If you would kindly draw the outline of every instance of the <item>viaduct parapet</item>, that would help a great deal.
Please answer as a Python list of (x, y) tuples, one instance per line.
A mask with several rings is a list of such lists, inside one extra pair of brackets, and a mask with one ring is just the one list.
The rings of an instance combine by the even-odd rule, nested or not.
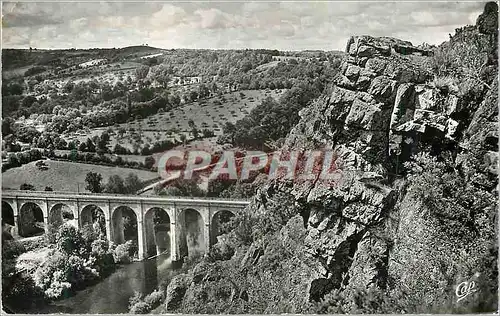
[(116, 244), (125, 242), (123, 218), (122, 212), (127, 211), (134, 216), (137, 222), (137, 237), (138, 255), (141, 260), (153, 254), (157, 236), (154, 220), (153, 210), (164, 212), (168, 215), (168, 222), (165, 226), (169, 241), (170, 253), (172, 261), (177, 261), (183, 258), (187, 253), (188, 238), (194, 238), (187, 235), (189, 225), (197, 225), (198, 236), (196, 236), (200, 251), (207, 251), (210, 246), (216, 242), (216, 227), (220, 225), (215, 219), (218, 212), (228, 212), (233, 215), (245, 208), (250, 202), (242, 200), (175, 197), (139, 196), (75, 193), (67, 192), (2, 190), (2, 212), (12, 212), (13, 226), (17, 228), (25, 206), (29, 204), (37, 206), (42, 212), (46, 233), (51, 219), (51, 214), (56, 209), (64, 208), (72, 212), (74, 225), (81, 229), (86, 223), (92, 223), (91, 210), (100, 209), (105, 219), (105, 227), (107, 239)]

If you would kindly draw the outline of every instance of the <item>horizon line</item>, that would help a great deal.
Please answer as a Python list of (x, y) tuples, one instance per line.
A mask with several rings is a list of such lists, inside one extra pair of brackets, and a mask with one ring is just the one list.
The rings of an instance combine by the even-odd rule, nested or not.
[(61, 48), (25, 47), (21, 48), (17, 47), (6, 47), (2, 46), (1, 50), (43, 50), (47, 51), (66, 50), (116, 50), (137, 47), (147, 47), (153, 49), (169, 51), (170, 50), (222, 50), (226, 51), (235, 50), (275, 50), (281, 52), (303, 52), (308, 51), (331, 52), (344, 52), (344, 49), (315, 49), (311, 48), (294, 50), (294, 49), (263, 48), (203, 48), (189, 48), (185, 47), (169, 48), (163, 48), (154, 46), (144, 45), (129, 45), (131, 46), (111, 47), (93, 47), (81, 48), (73, 47)]

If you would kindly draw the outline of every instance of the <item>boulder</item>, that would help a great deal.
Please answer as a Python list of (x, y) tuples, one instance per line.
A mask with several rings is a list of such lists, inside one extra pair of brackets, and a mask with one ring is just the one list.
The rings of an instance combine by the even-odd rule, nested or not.
[(357, 79), (359, 75), (360, 71), (360, 67), (355, 65), (348, 65), (348, 66), (344, 74), (349, 80), (355, 82)]
[[(346, 52), (352, 56), (365, 57), (371, 58), (377, 56), (389, 56), (391, 53), (391, 44), (400, 40), (395, 39), (387, 37), (382, 37), (378, 38), (369, 36), (354, 36), (349, 39), (347, 46)], [(404, 42), (411, 44), (409, 42)]]
[(384, 127), (379, 124), (385, 120), (381, 116), (382, 113), (380, 104), (376, 104), (364, 102), (358, 99), (355, 99), (351, 107), (350, 111), (345, 120), (346, 128), (352, 127), (359, 128), (367, 130), (382, 129)]
[(414, 85), (411, 83), (406, 83), (400, 85), (397, 90), (394, 106), (391, 117), (390, 125), (390, 129), (395, 129), (397, 126), (407, 122), (413, 119), (413, 115), (415, 110), (414, 95)]
[(424, 110), (434, 110), (436, 105), (435, 98), (435, 90), (425, 85), (415, 85), (414, 89), (415, 91), (416, 96), (415, 98), (416, 108)]
[(498, 175), (498, 156), (499, 156), (498, 152), (494, 151), (489, 151), (484, 155), (484, 159), (483, 161), (484, 165), (484, 169), (488, 171), (490, 173), (496, 175)]
[(387, 62), (385, 59), (375, 57), (368, 60), (365, 65), (365, 69), (366, 69), (373, 72), (378, 75), (380, 75), (384, 73)]
[(433, 54), (432, 50), (428, 49), (419, 48), (411, 45), (403, 44), (395, 44), (393, 47), (395, 51), (396, 52), (405, 55), (409, 55), (414, 54), (422, 56), (432, 56)]
[(370, 87), (369, 86), (368, 92), (372, 95), (378, 100), (386, 100), (390, 102), (395, 89), (396, 83), (394, 80), (392, 80), (385, 76), (378, 76), (372, 80)]
[(367, 90), (370, 85), (371, 81), (371, 79), (369, 76), (365, 76), (363, 75), (359, 77), (356, 83), (358, 90), (365, 91)]

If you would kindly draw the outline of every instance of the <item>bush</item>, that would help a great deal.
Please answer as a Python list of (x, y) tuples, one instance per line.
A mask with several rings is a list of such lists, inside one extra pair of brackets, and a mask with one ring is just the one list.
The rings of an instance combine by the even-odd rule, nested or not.
[(252, 217), (252, 215), (246, 212), (240, 212), (231, 219), (228, 225), (234, 227), (234, 231), (235, 235), (240, 242), (244, 245), (250, 245), (253, 241), (253, 236), (254, 226), (256, 219)]
[(73, 226), (66, 223), (61, 226), (55, 235), (56, 248), (50, 253), (46, 261), (41, 264), (36, 270), (33, 278), (36, 286), (42, 290), (46, 298), (54, 299), (71, 294), (73, 290), (80, 288), (91, 282), (93, 282), (112, 269), (114, 263), (107, 240), (103, 239), (95, 234), (86, 234), (85, 236)]
[(47, 240), (44, 236), (38, 236), (37, 238), (27, 239), (22, 240), (18, 241), (24, 246), (25, 251), (30, 251), (41, 248), (45, 247), (48, 245)]
[(457, 81), (454, 77), (450, 76), (439, 76), (435, 77), (432, 83), (433, 87), (439, 90), (443, 93), (448, 93), (457, 94), (459, 91), (458, 84), (457, 86)]
[(2, 240), (2, 261), (16, 258), (17, 257), (21, 254), (26, 251), (25, 247), (19, 242), (15, 240)]
[(147, 304), (153, 309), (157, 307), (162, 303), (165, 298), (164, 294), (163, 292), (159, 290), (155, 290), (144, 298), (144, 302)]
[(150, 306), (145, 302), (138, 302), (137, 304), (133, 305), (130, 309), (130, 313), (133, 314), (147, 314), (151, 310), (151, 306)]
[(138, 291), (134, 291), (134, 295), (132, 295), (129, 299), (129, 309), (130, 309), (136, 304), (142, 301), (143, 299), (143, 295), (142, 293)]
[(56, 248), (60, 251), (68, 255), (81, 253), (85, 246), (85, 242), (83, 237), (76, 227), (70, 224), (65, 223), (61, 226), (58, 231), (56, 235)]
[(58, 227), (54, 225), (49, 223), (48, 225), (47, 223), (47, 230), (44, 236), (45, 242), (45, 243), (50, 244), (54, 244), (56, 241), (56, 237), (58, 229)]
[[(7, 276), (4, 266), (5, 264), (3, 259), (2, 262), (2, 298), (4, 305), (21, 308), (26, 306), (26, 301), (28, 297), (31, 303), (36, 300), (43, 301), (43, 294), (38, 287), (36, 287), (32, 276), (26, 273), (17, 273)], [(15, 269), (12, 264), (13, 271)]]
[(148, 313), (152, 309), (152, 305), (147, 301), (153, 302), (159, 305), (163, 297), (162, 294), (160, 301), (158, 295), (155, 293), (159, 293), (156, 291), (152, 292), (152, 293), (144, 298), (142, 293), (135, 291), (133, 296), (129, 297), (129, 312), (132, 314), (144, 314)]
[(66, 254), (55, 250), (48, 258), (36, 271), (34, 277), (35, 285), (43, 290), (46, 297), (50, 299), (55, 299), (64, 296), (71, 295), (72, 287), (76, 286), (80, 286), (98, 277), (96, 270), (91, 267), (90, 262), (78, 256)]
[(92, 242), (91, 247), (91, 257), (95, 258), (95, 262), (96, 270), (99, 272), (100, 276), (104, 276), (115, 270), (115, 262), (113, 254), (109, 250), (109, 242), (105, 239), (97, 239)]
[(133, 242), (134, 241), (130, 240), (125, 243), (119, 245), (114, 249), (113, 254), (114, 261), (117, 263), (130, 263), (132, 260), (133, 251), (134, 247)]

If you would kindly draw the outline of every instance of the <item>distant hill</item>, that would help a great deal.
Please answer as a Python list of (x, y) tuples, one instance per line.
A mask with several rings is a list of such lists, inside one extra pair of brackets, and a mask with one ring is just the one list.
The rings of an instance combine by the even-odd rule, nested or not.
[(136, 57), (162, 51), (162, 49), (148, 46), (131, 46), (122, 48), (104, 48), (82, 49), (56, 49), (52, 50), (48, 49), (2, 49), (2, 65), (4, 70), (13, 70), (30, 66), (47, 66), (70, 65), (85, 62), (92, 59), (101, 58), (111, 59), (115, 58)]

